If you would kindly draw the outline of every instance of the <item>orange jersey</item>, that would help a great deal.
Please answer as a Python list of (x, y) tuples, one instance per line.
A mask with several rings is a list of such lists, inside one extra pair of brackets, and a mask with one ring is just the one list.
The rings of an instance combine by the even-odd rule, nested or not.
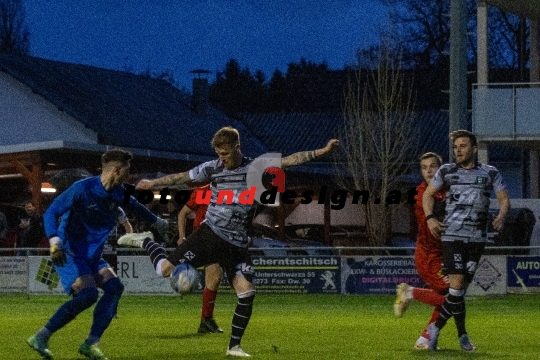
[(204, 192), (210, 189), (210, 185), (208, 184), (193, 191), (187, 203), (186, 204), (189, 208), (195, 212), (195, 217), (193, 221), (193, 230), (196, 230), (204, 220), (208, 206), (208, 204), (196, 204), (196, 195), (197, 191), (202, 191)]
[[(415, 197), (415, 204), (414, 208), (418, 227), (416, 242), (416, 247), (421, 247), (426, 252), (433, 252), (442, 253), (440, 239), (435, 238), (431, 233), (427, 224), (426, 217), (423, 209), (422, 202), (423, 195), (428, 185), (424, 182), (416, 187), (417, 193)], [(438, 191), (435, 195), (434, 215), (441, 221), (444, 217), (444, 208), (446, 197), (445, 191)]]

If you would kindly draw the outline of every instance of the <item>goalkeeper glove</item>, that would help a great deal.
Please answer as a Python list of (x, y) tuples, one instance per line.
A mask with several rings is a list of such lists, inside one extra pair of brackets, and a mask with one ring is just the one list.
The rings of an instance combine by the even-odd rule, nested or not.
[(60, 266), (60, 267), (64, 266), (67, 261), (66, 255), (64, 250), (62, 247), (62, 240), (58, 237), (56, 236), (49, 239), (50, 245), (50, 249), (51, 259), (54, 265), (56, 266)]
[(169, 243), (168, 226), (168, 222), (158, 217), (156, 221), (151, 226), (151, 231), (156, 239), (161, 239), (161, 241), (159, 242), (163, 242), (167, 244)]

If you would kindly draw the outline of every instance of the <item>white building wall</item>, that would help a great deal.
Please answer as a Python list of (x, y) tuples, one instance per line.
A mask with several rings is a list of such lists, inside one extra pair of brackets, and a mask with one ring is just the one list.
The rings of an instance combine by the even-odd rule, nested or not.
[(58, 108), (6, 73), (0, 72), (0, 129), (0, 146), (59, 140), (97, 144), (97, 134), (64, 112), (58, 110)]

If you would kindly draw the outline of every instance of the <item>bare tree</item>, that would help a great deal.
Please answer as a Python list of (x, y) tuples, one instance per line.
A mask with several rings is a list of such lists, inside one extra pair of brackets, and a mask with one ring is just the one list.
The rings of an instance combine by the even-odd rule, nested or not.
[(398, 198), (397, 190), (401, 195), (399, 177), (407, 173), (410, 165), (408, 159), (413, 149), (411, 123), (413, 115), (412, 89), (405, 86), (404, 76), (398, 63), (393, 62), (390, 51), (385, 51), (380, 55), (378, 69), (374, 71), (358, 70), (354, 72), (356, 79), (351, 79), (345, 96), (344, 113), (344, 126), (340, 135), (343, 140), (347, 167), (352, 176), (354, 188), (358, 190), (368, 190), (369, 200), (363, 204), (366, 224), (370, 245), (384, 245), (389, 241), (391, 234), (391, 220), (392, 204), (403, 202), (405, 197)]
[[(386, 0), (391, 16), (392, 25), (395, 26), (395, 33), (400, 35), (400, 44), (404, 51), (402, 62), (404, 67), (426, 68), (437, 64), (444, 60), (449, 49), (450, 33), (450, 24), (451, 20), (449, 16), (451, 0)], [(527, 21), (514, 14), (504, 12), (490, 5), (489, 12), (488, 32), (490, 57), (490, 66), (497, 68), (509, 68), (524, 69), (528, 59), (528, 40), (529, 34)], [(477, 0), (467, 0), (468, 61), (472, 64), (476, 63), (477, 50), (476, 37)]]
[[(395, 32), (400, 35), (404, 58), (404, 67), (410, 67), (425, 68), (439, 63), (449, 50), (450, 32), (450, 0), (387, 0), (393, 25), (397, 28)], [(467, 0), (468, 22), (467, 27), (469, 33), (473, 33), (476, 25), (476, 0)], [(470, 52), (468, 57), (473, 58), (475, 53)]]
[(0, 0), (0, 52), (17, 53), (27, 54), (29, 51), (29, 43), (30, 33), (25, 23), (25, 10), (23, 0)]
[(488, 15), (489, 19), (488, 25), (489, 53), (490, 64), (492, 67), (507, 68), (515, 68), (521, 71), (521, 81), (526, 81), (525, 77), (523, 73), (529, 60), (529, 41), (530, 34), (528, 21), (514, 14), (508, 13), (490, 6)]

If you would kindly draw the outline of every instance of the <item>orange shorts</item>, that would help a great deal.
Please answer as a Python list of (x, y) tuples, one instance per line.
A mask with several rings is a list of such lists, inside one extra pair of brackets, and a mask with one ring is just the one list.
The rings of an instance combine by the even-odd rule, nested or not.
[(415, 264), (418, 275), (428, 287), (438, 292), (443, 292), (449, 287), (448, 276), (443, 275), (443, 262), (442, 253), (438, 253), (428, 252), (417, 246), (415, 250)]

